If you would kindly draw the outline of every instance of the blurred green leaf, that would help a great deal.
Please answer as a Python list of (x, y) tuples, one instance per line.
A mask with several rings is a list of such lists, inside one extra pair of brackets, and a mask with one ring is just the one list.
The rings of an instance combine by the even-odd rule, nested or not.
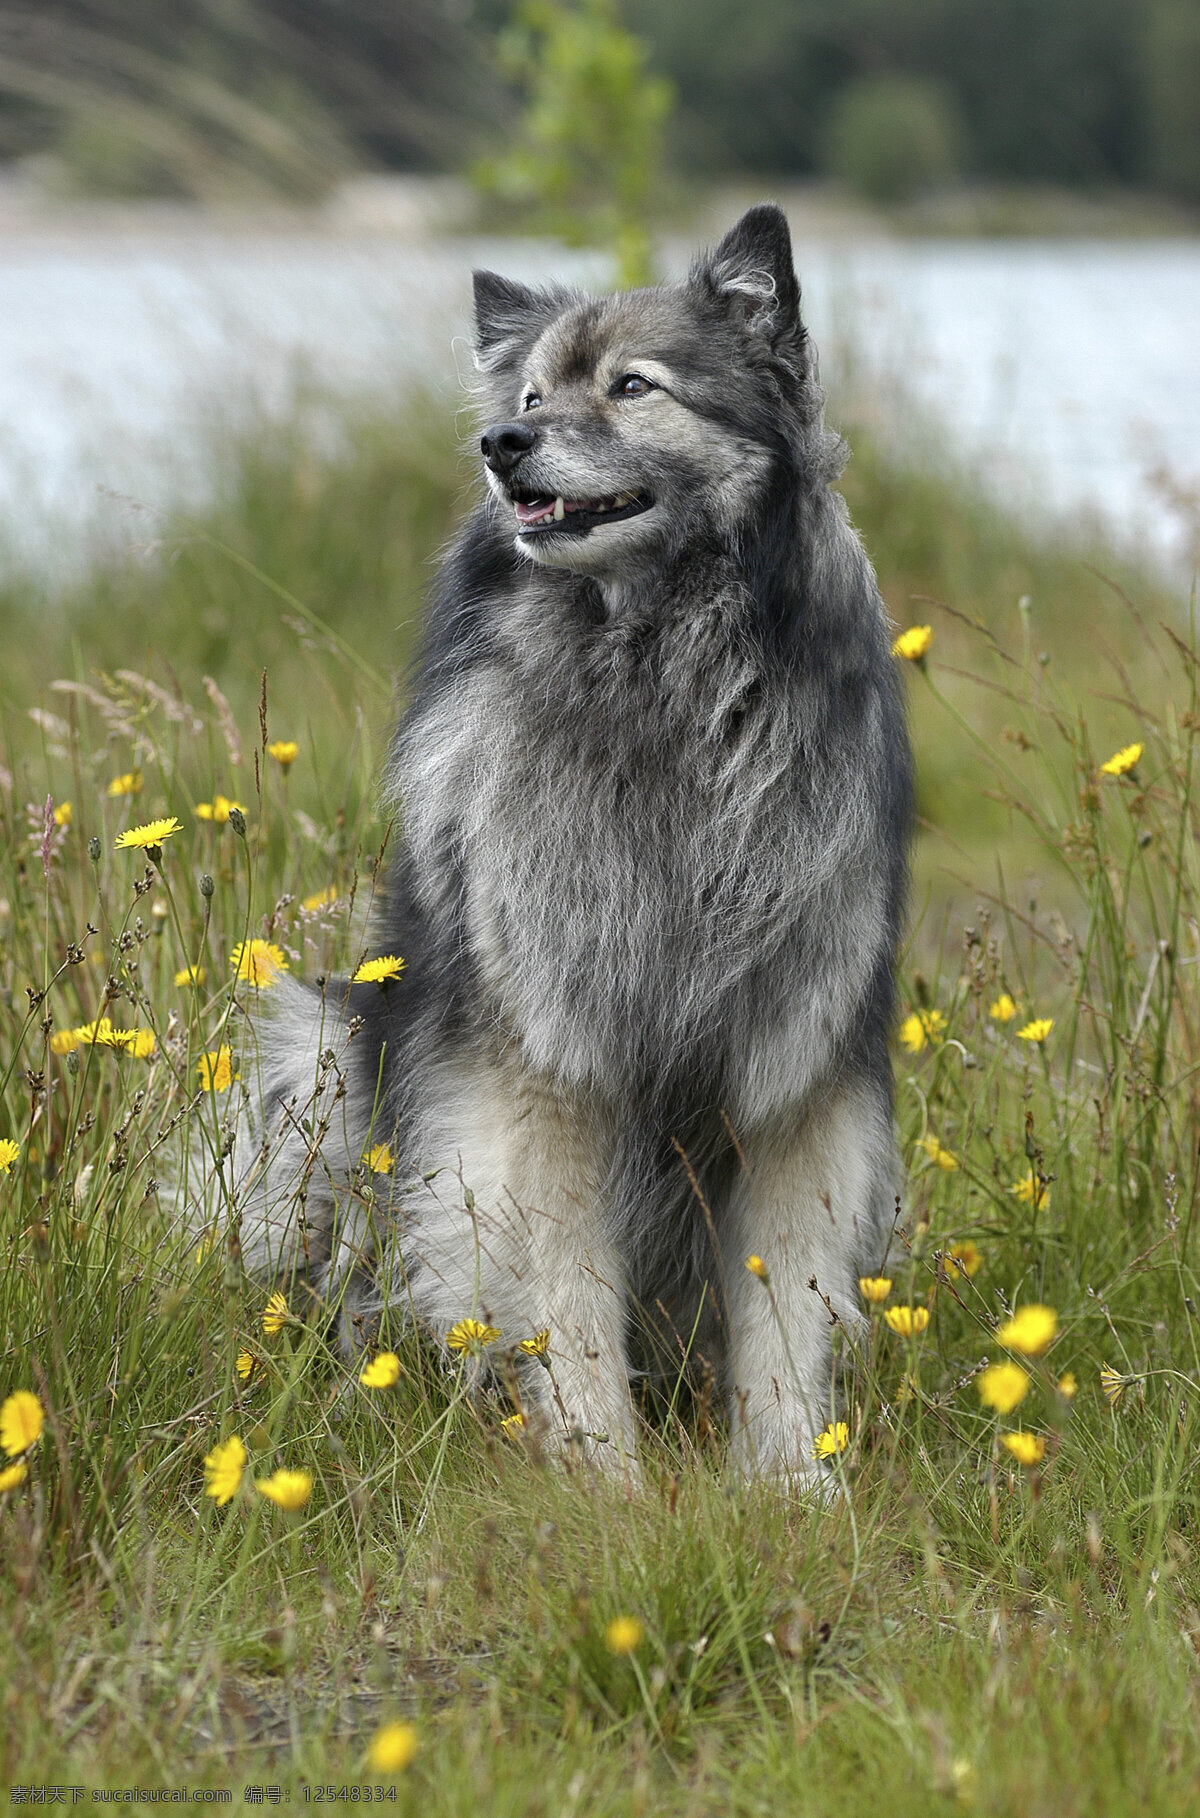
[(661, 179), (664, 128), (675, 102), (672, 83), (649, 72), (650, 46), (624, 28), (614, 0), (519, 0), (508, 26), (497, 37), (497, 57), (503, 73), (521, 95), (523, 105), (511, 143), (490, 159), (477, 162), (470, 173), (477, 187), (573, 245), (601, 244), (616, 254), (618, 284), (628, 287), (649, 282), (652, 272), (643, 214)]

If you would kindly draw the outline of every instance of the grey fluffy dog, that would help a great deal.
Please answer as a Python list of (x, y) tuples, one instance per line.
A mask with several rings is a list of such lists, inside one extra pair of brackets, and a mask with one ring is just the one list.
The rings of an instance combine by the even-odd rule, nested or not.
[[(754, 207), (682, 283), (595, 299), (561, 288), (534, 290), (483, 271), (475, 279), (486, 495), (459, 532), (432, 591), (425, 640), (386, 782), (404, 826), (371, 950), (407, 961), (392, 984), (280, 985), (258, 1023), (257, 1089), (228, 1174), (248, 1264), (277, 1274), (300, 1268), (339, 1303), (346, 1341), (362, 1344), (381, 1305), (401, 1302), (438, 1338), (471, 1316), (501, 1331), (488, 1356), (513, 1355), (527, 1416), (548, 1444), (575, 1442), (602, 1459), (629, 1460), (636, 1441), (629, 1375), (663, 1333), (697, 1338), (722, 1374), (735, 1453), (748, 1466), (811, 1477), (813, 1438), (832, 1417), (832, 1325), (854, 1319), (856, 1275), (879, 1260), (892, 1214), (894, 1168), (888, 1037), (910, 810), (910, 766), (901, 696), (875, 576), (832, 485), (846, 451), (827, 430), (783, 213)], [(363, 1148), (387, 1140), (398, 1165), (367, 1192)], [(521, 1358), (519, 1342), (548, 1327), (551, 1372)], [(770, 1288), (744, 1264), (762, 1257)]]

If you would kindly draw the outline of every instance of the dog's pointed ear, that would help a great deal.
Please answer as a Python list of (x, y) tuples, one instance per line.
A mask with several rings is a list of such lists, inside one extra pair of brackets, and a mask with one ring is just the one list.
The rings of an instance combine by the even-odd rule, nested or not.
[(477, 360), (486, 370), (497, 371), (523, 358), (542, 332), (574, 299), (573, 294), (561, 289), (535, 289), (487, 270), (476, 270), (473, 274)]
[(473, 274), (474, 301), (477, 345), (481, 353), (486, 354), (498, 344), (526, 331), (530, 315), (537, 309), (538, 293), (523, 285), (489, 270), (475, 270)]
[(721, 303), (750, 335), (763, 337), (780, 355), (802, 355), (805, 337), (800, 317), (800, 289), (794, 267), (790, 233), (784, 212), (775, 204), (759, 204), (749, 210), (724, 237), (714, 251), (696, 263), (689, 282), (714, 302)]

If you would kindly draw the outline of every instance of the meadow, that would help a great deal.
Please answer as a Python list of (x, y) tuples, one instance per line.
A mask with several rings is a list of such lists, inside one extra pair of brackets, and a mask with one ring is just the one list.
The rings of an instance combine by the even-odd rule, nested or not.
[[(1200, 1800), (1200, 1537), (1197, 1526), (1200, 1341), (1196, 1248), (1200, 883), (1195, 764), (1198, 653), (1187, 603), (1147, 576), (1007, 519), (954, 474), (898, 463), (864, 434), (844, 483), (899, 628), (930, 628), (903, 647), (920, 774), (920, 818), (895, 1070), (904, 1173), (894, 1238), (844, 1350), (845, 1406), (821, 1436), (842, 1493), (821, 1507), (730, 1475), (718, 1412), (704, 1386), (647, 1400), (638, 1491), (543, 1463), (515, 1425), (501, 1360), (524, 1332), (487, 1341), (502, 1386), (479, 1393), (470, 1349), (448, 1366), (397, 1316), (369, 1381), (337, 1354), (325, 1309), (293, 1283), (281, 1303), (242, 1272), (235, 1226), (183, 1237), (158, 1190), (185, 1142), (218, 1158), (250, 1018), (280, 965), (309, 978), (361, 962), (378, 870), (393, 836), (372, 789), (435, 554), (470, 492), (470, 470), (437, 409), (347, 411), (338, 439), (317, 441), (297, 415), (223, 449), (221, 495), (200, 519), (130, 518), (130, 544), (51, 596), (33, 579), (2, 584), (0, 978), (7, 1032), (0, 1058), (0, 1633), (0, 1775), (12, 1787), (226, 1789), (245, 1803), (378, 1803), (435, 1815), (836, 1814), (883, 1802), (896, 1814), (1187, 1814)], [(369, 1203), (391, 1158), (372, 1154), (349, 1189)], [(129, 847), (120, 835), (177, 820)]]

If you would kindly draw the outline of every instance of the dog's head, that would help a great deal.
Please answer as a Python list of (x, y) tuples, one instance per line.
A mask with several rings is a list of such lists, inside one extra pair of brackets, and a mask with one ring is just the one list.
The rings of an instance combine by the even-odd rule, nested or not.
[(512, 526), (518, 550), (535, 561), (615, 580), (704, 536), (736, 548), (774, 473), (806, 467), (806, 444), (820, 417), (821, 399), (799, 310), (799, 292), (786, 220), (777, 206), (750, 209), (711, 254), (697, 261), (685, 282), (594, 299), (562, 289), (533, 290), (489, 272), (476, 272), (477, 361), (488, 382), (482, 450), (489, 487)]

